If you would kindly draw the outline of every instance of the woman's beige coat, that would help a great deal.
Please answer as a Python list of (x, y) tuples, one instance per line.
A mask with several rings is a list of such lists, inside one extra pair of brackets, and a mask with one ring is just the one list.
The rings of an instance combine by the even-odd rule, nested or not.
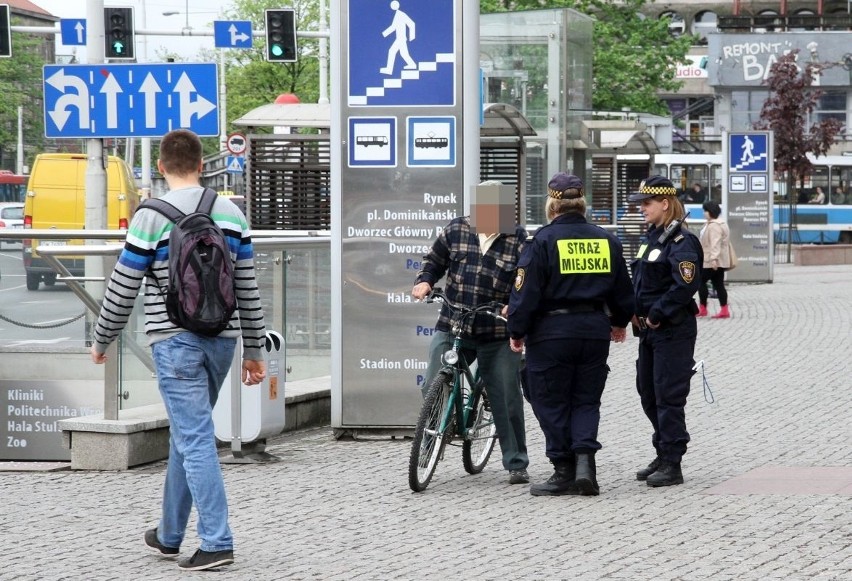
[[(724, 221), (717, 219), (710, 219), (702, 229), (700, 235), (700, 240), (704, 254), (704, 268), (723, 268), (728, 269), (731, 265), (729, 249), (729, 243), (730, 233), (728, 225)], [(718, 262), (714, 265), (714, 260)]]

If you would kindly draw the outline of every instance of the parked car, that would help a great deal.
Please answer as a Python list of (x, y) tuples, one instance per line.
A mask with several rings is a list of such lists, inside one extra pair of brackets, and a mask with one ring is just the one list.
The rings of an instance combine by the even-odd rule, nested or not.
[[(23, 214), (24, 204), (16, 202), (5, 202), (0, 204), (0, 230), (4, 231), (8, 229), (23, 229)], [(21, 239), (0, 239), (0, 248), (4, 242), (8, 243), (11, 242), (20, 243)]]

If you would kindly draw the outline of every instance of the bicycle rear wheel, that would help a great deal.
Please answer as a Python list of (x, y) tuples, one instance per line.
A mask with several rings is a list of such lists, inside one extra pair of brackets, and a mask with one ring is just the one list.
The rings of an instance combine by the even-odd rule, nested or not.
[(465, 470), (470, 474), (478, 474), (484, 469), (494, 448), (496, 440), (496, 428), (485, 390), (480, 387), (472, 404), (470, 418), (466, 427), (462, 453), (462, 457)]
[(425, 490), (431, 480), (438, 463), (448, 440), (452, 438), (453, 420), (442, 432), (440, 424), (446, 412), (452, 385), (450, 378), (444, 373), (439, 373), (430, 386), (423, 404), (417, 424), (411, 450), (409, 464), (409, 486), (413, 491), (418, 492)]

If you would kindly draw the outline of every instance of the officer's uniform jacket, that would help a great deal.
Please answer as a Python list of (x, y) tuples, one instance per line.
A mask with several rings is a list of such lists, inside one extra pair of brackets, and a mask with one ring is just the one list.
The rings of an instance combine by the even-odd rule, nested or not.
[[(445, 294), (450, 301), (472, 308), (491, 301), (505, 305), (508, 301), (518, 261), (528, 233), (518, 225), (513, 234), (500, 234), (483, 256), (477, 234), (472, 228), (468, 217), (461, 217), (453, 220), (443, 229), (422, 261), (422, 266), (415, 279), (415, 285), (425, 281), (433, 287), (446, 275)], [(505, 323), (484, 313), (466, 319), (466, 327), (462, 331), (465, 338), (485, 340), (509, 339)], [(443, 305), (436, 327), (439, 331), (452, 332), (451, 312)]]
[(700, 270), (704, 259), (701, 245), (697, 237), (688, 230), (679, 226), (662, 242), (658, 240), (664, 232), (664, 228), (652, 226), (644, 237), (636, 258), (631, 262), (637, 307), (637, 314), (663, 326), (680, 324), (687, 316), (697, 314), (697, 307), (693, 298), (700, 285)]
[(539, 230), (523, 251), (509, 305), (509, 331), (513, 338), (526, 337), (527, 344), (554, 338), (610, 339), (611, 326), (626, 327), (634, 312), (634, 297), (621, 242), (614, 236), (598, 226), (590, 224), (579, 214), (571, 213), (559, 216)]

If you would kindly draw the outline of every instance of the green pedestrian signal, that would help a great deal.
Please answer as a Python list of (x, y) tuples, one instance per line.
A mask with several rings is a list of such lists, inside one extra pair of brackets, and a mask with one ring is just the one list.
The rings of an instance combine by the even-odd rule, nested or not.
[(0, 57), (12, 57), (11, 48), (10, 8), (8, 4), (0, 5)]
[(113, 59), (131, 60), (135, 58), (135, 49), (133, 7), (106, 7), (104, 11), (105, 35), (105, 58)]
[(297, 62), (297, 52), (295, 17), (295, 11), (291, 9), (266, 9), (265, 16), (267, 49), (266, 54), (267, 61), (274, 62)]

